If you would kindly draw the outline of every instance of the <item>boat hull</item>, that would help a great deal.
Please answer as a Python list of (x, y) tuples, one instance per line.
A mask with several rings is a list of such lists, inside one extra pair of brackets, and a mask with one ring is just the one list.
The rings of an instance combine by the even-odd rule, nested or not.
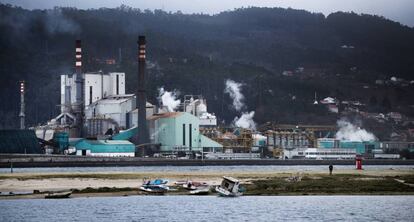
[(215, 190), (219, 195), (219, 196), (224, 197), (237, 197), (242, 195), (242, 193), (240, 192), (231, 192), (222, 188), (218, 187), (216, 187)]
[(45, 197), (45, 199), (56, 199), (69, 198), (72, 193), (70, 192), (66, 192), (68, 193), (55, 193), (47, 194)]

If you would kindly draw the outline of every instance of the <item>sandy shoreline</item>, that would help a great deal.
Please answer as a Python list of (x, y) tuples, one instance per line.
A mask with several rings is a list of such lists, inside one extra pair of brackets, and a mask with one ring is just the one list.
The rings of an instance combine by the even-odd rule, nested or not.
[[(137, 189), (141, 185), (144, 178), (164, 178), (169, 180), (171, 185), (178, 180), (188, 180), (208, 182), (211, 185), (218, 185), (223, 175), (239, 178), (244, 183), (249, 181), (277, 177), (287, 177), (293, 175), (306, 175), (310, 176), (327, 175), (327, 171), (314, 171), (310, 172), (294, 171), (256, 172), (231, 171), (187, 172), (170, 171), (168, 172), (141, 172), (137, 173), (125, 172), (104, 172), (70, 173), (72, 172), (56, 173), (51, 172), (45, 173), (4, 173), (0, 174), (0, 191), (3, 195), (11, 192), (15, 193), (30, 192), (37, 190), (41, 192), (52, 191), (58, 191), (74, 189), (82, 190), (88, 187), (95, 188), (109, 187), (110, 188), (128, 188)], [(372, 169), (363, 171), (353, 170), (334, 170), (335, 174), (359, 175), (380, 177), (393, 176), (414, 175), (414, 170), (408, 169), (395, 169), (377, 170)], [(118, 192), (114, 194), (109, 192), (105, 194), (99, 194), (95, 193), (91, 196), (106, 195), (113, 196), (136, 195), (136, 192), (131, 191), (126, 193)], [(32, 195), (28, 198), (35, 198), (39, 195)], [(85, 196), (85, 194), (79, 194), (79, 196)], [(0, 196), (0, 199), (4, 199), (4, 196)]]

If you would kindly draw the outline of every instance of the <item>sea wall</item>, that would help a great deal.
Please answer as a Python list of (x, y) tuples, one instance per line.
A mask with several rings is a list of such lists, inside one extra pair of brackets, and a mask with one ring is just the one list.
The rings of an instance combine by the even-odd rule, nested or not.
[[(40, 155), (8, 154), (0, 154), (0, 168), (16, 167), (88, 167), (111, 166), (189, 166), (212, 165), (327, 165), (331, 164), (336, 165), (355, 165), (355, 160), (281, 160), (273, 159), (229, 160), (201, 160), (179, 159), (142, 158), (136, 157), (104, 157), (53, 155)], [(414, 165), (414, 160), (402, 160), (398, 159), (394, 160), (368, 159), (363, 161), (363, 165)]]

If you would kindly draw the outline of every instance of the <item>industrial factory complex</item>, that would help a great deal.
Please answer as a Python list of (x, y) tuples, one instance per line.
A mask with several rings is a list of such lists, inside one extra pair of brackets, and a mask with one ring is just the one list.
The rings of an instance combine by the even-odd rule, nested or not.
[(146, 42), (144, 36), (140, 36), (138, 43), (138, 84), (135, 93), (126, 94), (126, 74), (122, 72), (83, 72), (82, 67), (82, 49), (80, 40), (76, 40), (75, 73), (61, 75), (61, 91), (60, 114), (43, 125), (27, 129), (24, 122), (24, 82), (21, 83), (21, 130), (1, 130), (0, 135), (0, 153), (45, 154), (60, 154), (84, 156), (123, 157), (143, 157), (197, 159), (256, 159), (265, 158), (288, 159), (354, 159), (358, 156), (369, 158), (396, 159), (400, 158), (399, 152), (404, 149), (414, 153), (414, 142), (382, 142), (375, 139), (363, 140), (345, 140), (335, 136), (339, 130), (339, 126), (303, 125), (285, 125), (270, 123), (260, 125), (258, 129), (219, 125), (215, 114), (209, 112), (206, 99), (201, 95), (185, 95), (177, 106), (172, 109), (162, 102), (154, 104), (147, 101), (145, 82)]

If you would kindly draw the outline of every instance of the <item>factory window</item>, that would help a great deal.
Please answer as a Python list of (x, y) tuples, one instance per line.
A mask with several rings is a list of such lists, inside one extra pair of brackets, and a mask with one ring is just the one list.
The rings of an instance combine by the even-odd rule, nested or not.
[(93, 103), (92, 102), (92, 97), (93, 99), (92, 94), (92, 86), (90, 86), (89, 89), (89, 104)]
[(185, 138), (186, 140), (185, 135), (186, 131), (185, 130), (185, 124), (183, 124), (183, 146), (185, 146)]

